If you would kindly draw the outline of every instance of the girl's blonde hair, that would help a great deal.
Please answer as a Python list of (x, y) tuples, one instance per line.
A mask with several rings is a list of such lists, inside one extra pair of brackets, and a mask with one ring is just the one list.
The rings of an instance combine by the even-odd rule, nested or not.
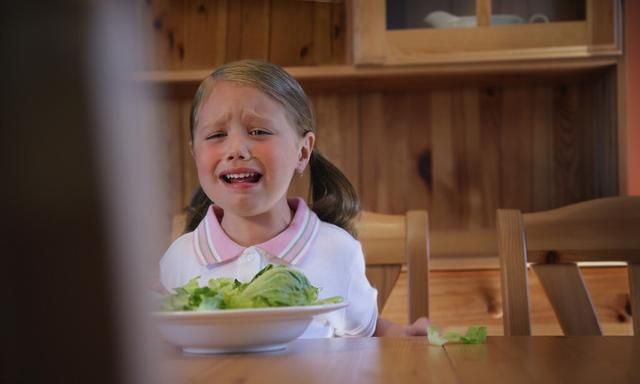
[[(216, 81), (230, 81), (253, 87), (263, 92), (281, 104), (301, 137), (310, 132), (316, 133), (315, 119), (310, 101), (298, 82), (279, 66), (258, 60), (243, 60), (225, 64), (219, 67), (200, 84), (192, 103), (190, 118), (190, 128), (192, 140), (202, 102), (207, 99)], [(321, 220), (339, 226), (356, 237), (353, 221), (359, 211), (359, 202), (355, 189), (343, 173), (314, 148), (310, 158), (310, 176), (311, 208)], [(193, 231), (205, 215), (211, 202), (200, 186), (192, 199), (188, 212), (186, 231)]]

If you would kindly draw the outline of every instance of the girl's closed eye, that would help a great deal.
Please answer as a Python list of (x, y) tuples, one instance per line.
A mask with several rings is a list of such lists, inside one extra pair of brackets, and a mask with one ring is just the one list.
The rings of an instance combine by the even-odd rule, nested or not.
[(249, 135), (256, 136), (270, 135), (272, 134), (269, 130), (262, 128), (254, 128), (249, 131)]
[(209, 133), (205, 135), (205, 140), (209, 140), (221, 138), (225, 136), (226, 136), (226, 132), (222, 131), (214, 131), (216, 132)]

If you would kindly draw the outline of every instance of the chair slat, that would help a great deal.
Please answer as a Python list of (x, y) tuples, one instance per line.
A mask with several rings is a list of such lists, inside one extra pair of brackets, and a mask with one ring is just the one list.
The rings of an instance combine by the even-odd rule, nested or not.
[(632, 314), (634, 335), (640, 335), (640, 264), (629, 264), (629, 277), (631, 310)]
[(407, 214), (407, 238), (406, 255), (408, 270), (409, 298), (409, 320), (411, 323), (423, 316), (427, 318), (429, 314), (428, 301), (429, 296), (428, 277), (429, 271), (428, 216), (426, 211), (409, 211)]
[(521, 211), (513, 210), (498, 210), (497, 216), (498, 244), (498, 250), (500, 257), (502, 284), (502, 291), (504, 310), (504, 325), (505, 335), (531, 335), (531, 324), (529, 310), (528, 283), (526, 261), (524, 255), (526, 255), (526, 242)]
[(537, 275), (544, 290), (558, 318), (561, 327), (565, 335), (572, 336), (602, 335), (602, 330), (590, 297), (579, 270), (578, 266), (574, 263), (565, 264), (535, 264), (531, 266)]

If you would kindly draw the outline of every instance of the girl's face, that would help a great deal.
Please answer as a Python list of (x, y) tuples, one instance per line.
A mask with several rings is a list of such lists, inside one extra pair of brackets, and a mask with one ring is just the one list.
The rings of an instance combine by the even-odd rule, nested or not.
[(246, 217), (261, 215), (275, 209), (287, 209), (286, 194), (295, 171), (302, 172), (309, 160), (314, 141), (313, 132), (301, 137), (289, 120), (285, 110), (279, 103), (256, 88), (227, 81), (216, 81), (209, 95), (203, 102), (198, 113), (197, 125), (194, 129), (192, 148), (200, 184), (207, 195), (228, 214)]

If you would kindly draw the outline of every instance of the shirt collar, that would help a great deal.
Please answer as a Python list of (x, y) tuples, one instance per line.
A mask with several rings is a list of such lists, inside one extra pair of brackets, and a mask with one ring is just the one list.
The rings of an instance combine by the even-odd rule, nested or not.
[[(295, 265), (300, 263), (316, 236), (320, 221), (315, 213), (309, 209), (304, 200), (298, 197), (286, 200), (295, 213), (291, 222), (285, 230), (273, 238), (263, 243), (254, 246), (264, 251), (271, 256), (276, 257), (287, 263)], [(238, 244), (226, 235), (220, 224), (224, 212), (218, 207), (212, 204), (208, 209), (207, 213), (193, 233), (193, 245), (196, 256), (200, 264), (209, 267), (235, 259), (247, 248)]]

